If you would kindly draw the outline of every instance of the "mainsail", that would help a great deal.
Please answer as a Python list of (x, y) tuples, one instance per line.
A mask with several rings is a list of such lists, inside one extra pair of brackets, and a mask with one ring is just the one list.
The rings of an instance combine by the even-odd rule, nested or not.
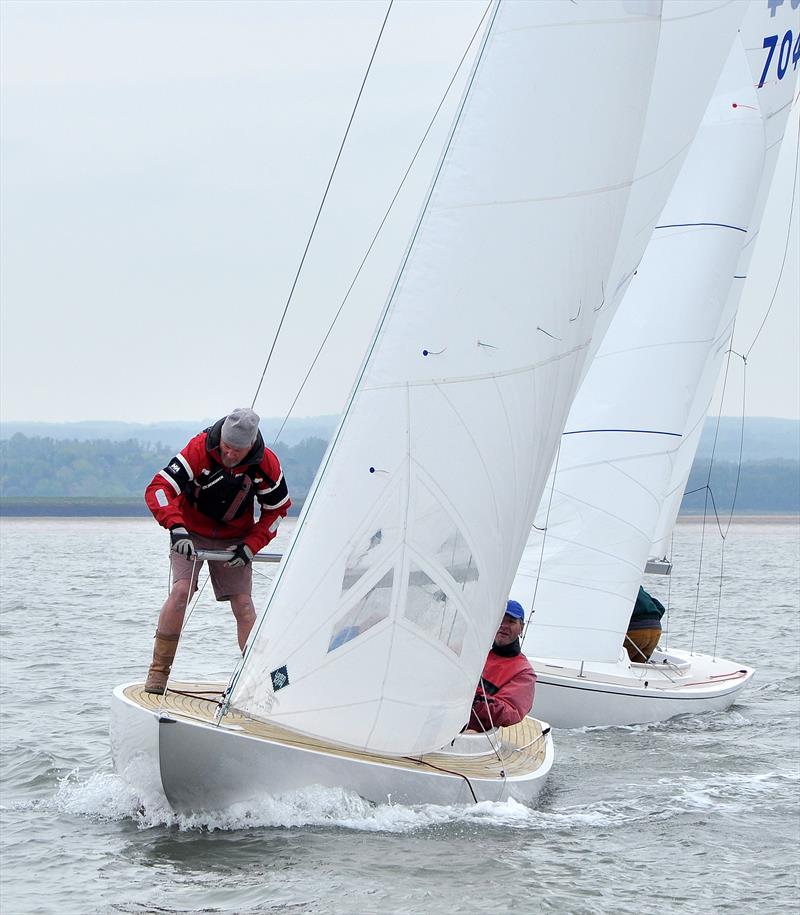
[(547, 525), (546, 535), (536, 529), (531, 533), (512, 592), (517, 599), (530, 602), (535, 592), (535, 613), (525, 648), (539, 657), (612, 662), (618, 658), (647, 556), (663, 554), (663, 538), (671, 531), (734, 319), (793, 92), (794, 79), (788, 74), (759, 85), (766, 57), (765, 26), (786, 33), (793, 17), (770, 21), (768, 6), (752, 3), (733, 46), (702, 125), (643, 260), (574, 402), (562, 441), (551, 503), (546, 495), (536, 525)]
[[(461, 730), (498, 622), (592, 341), (596, 319), (614, 308), (601, 292), (634, 270), (649, 234), (630, 224), (629, 208), (637, 179), (646, 184), (642, 155), (654, 88), (666, 85), (661, 50), (667, 24), (658, 1), (617, 0), (600, 4), (506, 3), (496, 5), (432, 186), (343, 418), (308, 498), (269, 601), (230, 689), (232, 706), (321, 739), (385, 754), (419, 754), (441, 746)], [(686, 53), (694, 120), (681, 114), (688, 138), (696, 128), (742, 13), (736, 5), (703, 2), (664, 5), (691, 15), (703, 38), (701, 59)], [(666, 198), (671, 179), (666, 168), (658, 184), (656, 214)], [(667, 146), (680, 157), (681, 142)]]

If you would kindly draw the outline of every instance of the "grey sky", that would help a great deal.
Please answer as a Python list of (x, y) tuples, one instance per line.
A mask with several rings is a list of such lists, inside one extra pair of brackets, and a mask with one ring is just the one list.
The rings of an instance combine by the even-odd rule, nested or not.
[[(2, 3), (2, 353), (0, 409), (5, 420), (62, 421), (103, 418), (142, 422), (207, 417), (250, 402), (386, 8), (385, 3), (21, 2)], [(304, 273), (257, 407), (264, 416), (280, 416), (289, 404), (486, 4), (479, 2), (396, 2)], [(339, 412), (415, 217), (460, 90), (458, 83), (310, 383), (295, 412), (299, 415)], [(749, 361), (748, 414), (800, 417), (797, 222), (773, 313)], [(749, 346), (772, 294), (785, 244), (797, 134), (796, 108), (781, 156), (737, 330), (737, 345)], [(731, 386), (728, 413), (738, 413), (740, 400)]]

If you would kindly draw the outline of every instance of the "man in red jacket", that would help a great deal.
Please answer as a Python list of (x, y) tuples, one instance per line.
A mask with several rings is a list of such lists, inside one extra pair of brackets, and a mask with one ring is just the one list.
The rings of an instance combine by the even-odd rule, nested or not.
[(509, 599), (503, 619), (497, 631), (493, 645), (488, 655), (475, 696), (467, 729), (479, 731), (518, 724), (532, 708), (536, 679), (535, 673), (528, 660), (521, 651), (519, 639), (524, 623), (524, 610), (517, 601)]
[[(197, 561), (195, 550), (229, 550), (232, 555), (228, 562), (210, 562), (210, 576), (217, 601), (229, 601), (236, 620), (239, 646), (243, 649), (256, 618), (251, 596), (253, 556), (275, 537), (278, 524), (292, 504), (278, 458), (265, 445), (258, 428), (259, 417), (253, 410), (240, 407), (195, 437), (152, 479), (145, 492), (145, 501), (158, 522), (170, 531), (173, 587), (159, 614), (153, 658), (144, 689), (149, 692), (163, 695), (172, 665), (188, 600), (195, 589), (202, 562)], [(261, 507), (259, 521), (254, 520), (255, 499)]]

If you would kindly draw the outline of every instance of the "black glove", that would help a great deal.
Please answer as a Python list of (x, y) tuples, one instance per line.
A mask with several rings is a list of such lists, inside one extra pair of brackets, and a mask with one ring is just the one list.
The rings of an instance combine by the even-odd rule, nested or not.
[(176, 526), (170, 529), (171, 550), (187, 559), (191, 558), (195, 552), (194, 546), (186, 528), (182, 526)]
[(238, 545), (232, 550), (233, 554), (233, 558), (226, 563), (230, 567), (242, 567), (250, 564), (253, 558), (253, 551), (245, 544), (243, 543)]

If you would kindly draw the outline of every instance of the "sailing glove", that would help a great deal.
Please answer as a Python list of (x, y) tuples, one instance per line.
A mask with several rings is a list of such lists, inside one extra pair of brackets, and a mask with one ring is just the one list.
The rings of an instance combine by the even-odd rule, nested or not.
[(230, 567), (242, 567), (250, 564), (253, 558), (253, 551), (245, 544), (243, 543), (238, 545), (232, 550), (233, 554), (233, 558), (226, 563)]
[(185, 527), (180, 526), (176, 526), (170, 529), (171, 550), (187, 559), (191, 558), (195, 551), (194, 546)]

